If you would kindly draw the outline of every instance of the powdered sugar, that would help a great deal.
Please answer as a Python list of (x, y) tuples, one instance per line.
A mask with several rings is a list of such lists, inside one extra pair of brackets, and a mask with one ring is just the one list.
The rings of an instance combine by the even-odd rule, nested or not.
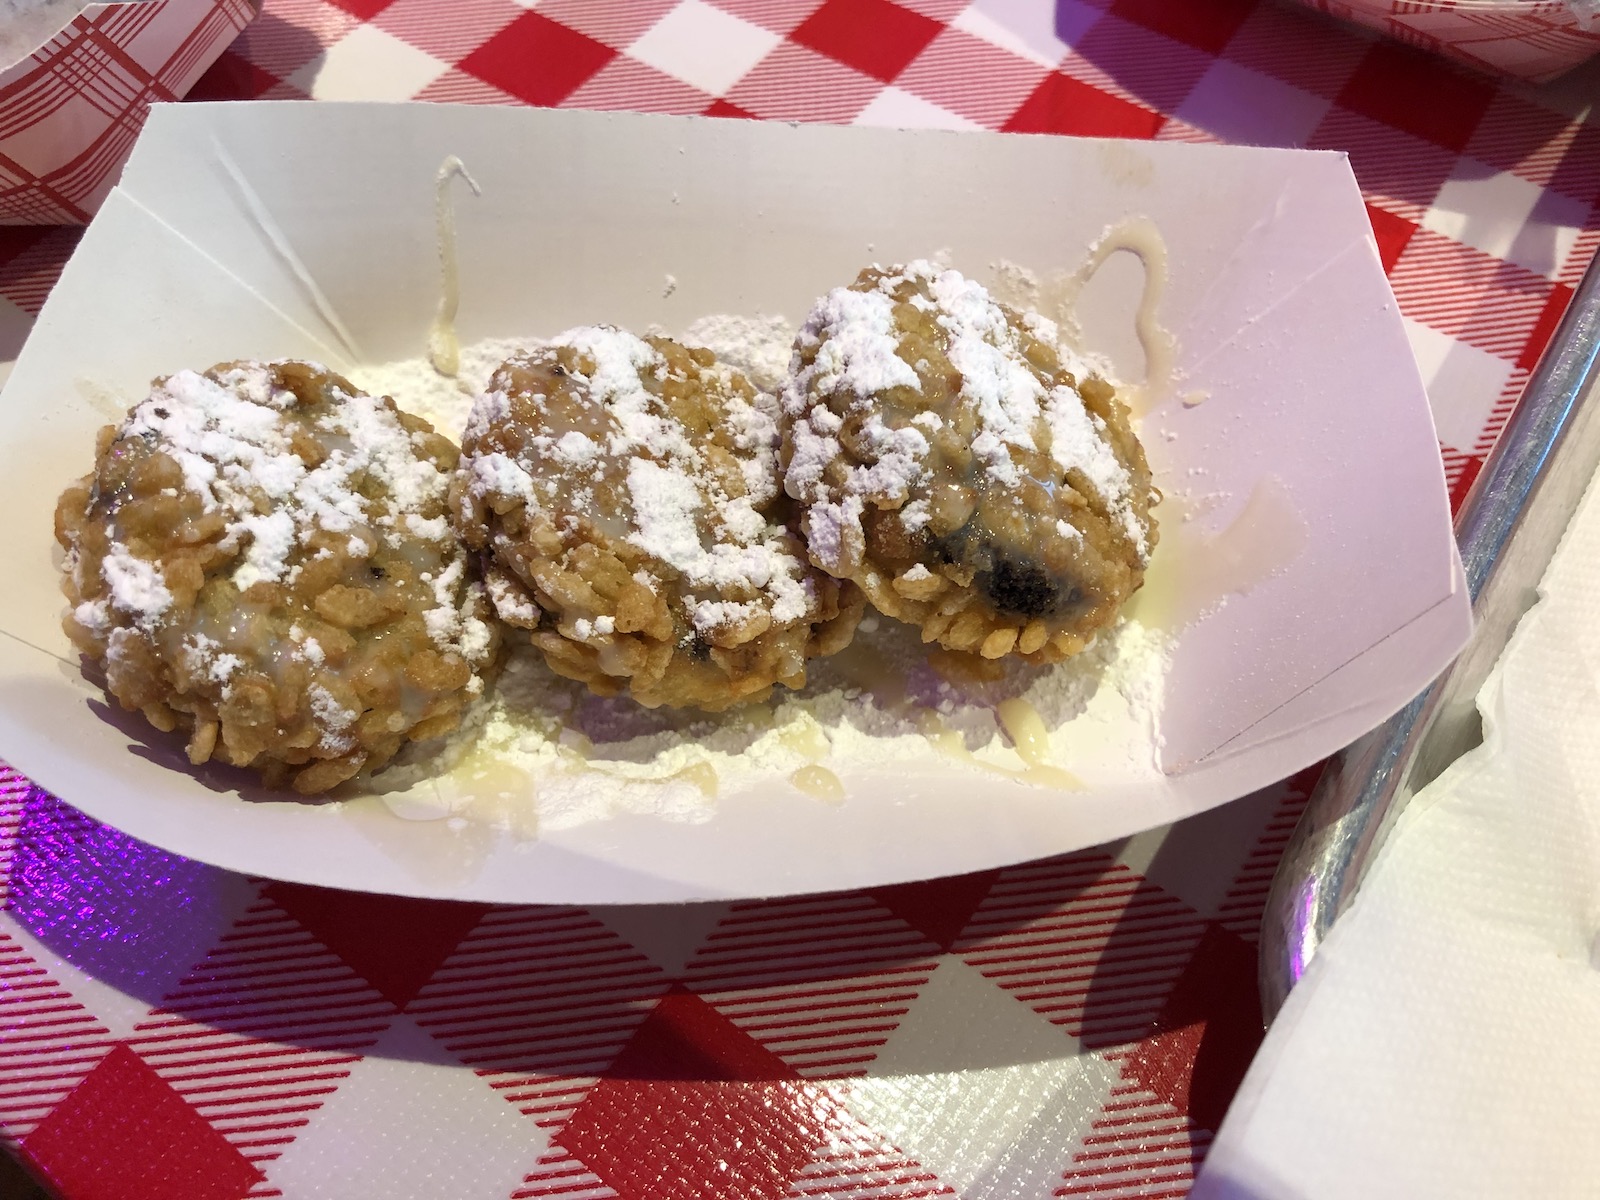
[(628, 464), (627, 482), (633, 501), (635, 530), (627, 539), (679, 571), (697, 573), (708, 554), (703, 546), (696, 518), (704, 504), (699, 488), (691, 476), (651, 460), (638, 457)]
[[(1059, 666), (1040, 668), (1013, 662), (996, 684), (955, 684), (939, 677), (913, 632), (886, 618), (869, 618), (843, 654), (811, 664), (809, 687), (763, 705), (718, 716), (640, 708), (626, 699), (602, 699), (553, 674), (528, 644), (516, 642), (480, 730), (462, 735), (452, 753), (509, 770), (529, 780), (522, 816), (510, 817), (503, 806), (479, 817), (525, 832), (536, 827), (547, 833), (630, 812), (676, 821), (709, 820), (718, 801), (684, 772), (710, 771), (725, 793), (741, 789), (789, 788), (788, 774), (812, 761), (817, 730), (827, 751), (822, 761), (848, 781), (854, 771), (898, 763), (913, 771), (933, 763), (981, 782), (988, 768), (1014, 770), (1024, 766), (995, 718), (996, 703), (1017, 696), (1036, 708), (1048, 729), (1051, 758), (1081, 776), (1088, 786), (1156, 778), (1157, 732), (1167, 666), (1165, 639), (1128, 619), (1101, 633), (1089, 650)], [(660, 464), (640, 469), (636, 458), (628, 467), (629, 484), (661, 517), (642, 522), (638, 534), (663, 558), (715, 570), (716, 558), (685, 535), (697, 509)], [(716, 317), (696, 322), (683, 340), (712, 348), (768, 386), (781, 378), (793, 336), (775, 320)], [(885, 454), (901, 454), (906, 473), (943, 420), (929, 411), (902, 429), (867, 430)], [(812, 506), (811, 553), (829, 554), (826, 540), (861, 524), (861, 499), (852, 495), (836, 505)], [(484, 485), (532, 496), (532, 478), (512, 461), (486, 456), (469, 467)], [(927, 713), (960, 736), (978, 765), (942, 758), (924, 733)], [(448, 810), (477, 816), (472, 778), (458, 775), (440, 785)], [(412, 393), (400, 383), (427, 368), (421, 360), (385, 368), (397, 403), (410, 408)], [(818, 405), (806, 427), (819, 446), (839, 434), (842, 419)], [(576, 621), (572, 633), (581, 639), (609, 634), (611, 617)], [(769, 426), (758, 410), (742, 415), (752, 445), (769, 436)], [(467, 364), (484, 352), (469, 346), (462, 358)], [(465, 427), (464, 413), (448, 433)], [(766, 376), (750, 364), (766, 362)]]
[(588, 437), (577, 431), (569, 431), (556, 440), (552, 451), (557, 458), (570, 465), (581, 465), (592, 461), (600, 453), (600, 447)]
[[(288, 559), (299, 543), (317, 528), (343, 532), (366, 522), (363, 500), (351, 487), (354, 477), (369, 472), (388, 487), (402, 509), (442, 496), (447, 480), (432, 465), (416, 459), (404, 428), (370, 397), (340, 397), (345, 402), (335, 414), (322, 418), (318, 428), (348, 442), (349, 450), (336, 450), (313, 469), (292, 449), (292, 427), (283, 419), (295, 402), (290, 392), (274, 390), (268, 369), (254, 365), (235, 368), (218, 379), (183, 370), (162, 383), (131, 414), (125, 428), (127, 436), (152, 437), (181, 464), (188, 486), (203, 498), (207, 511), (221, 510), (229, 516), (229, 537), (250, 544), (233, 580), (242, 590), (259, 581), (278, 581), (289, 573)], [(278, 505), (263, 516), (258, 498), (264, 496)]]
[[(1057, 350), (1064, 365), (1082, 381), (1083, 364), (1059, 343), (1059, 327), (1034, 313), (1014, 319), (975, 280), (920, 259), (878, 279), (870, 289), (836, 288), (815, 305), (797, 339), (797, 357), (782, 402), (792, 422), (791, 455), (784, 483), (790, 494), (809, 503), (807, 533), (817, 539), (812, 558), (831, 572), (851, 574), (863, 537), (859, 522), (866, 503), (899, 508), (929, 477), (928, 438), (943, 428), (940, 414), (918, 411), (900, 429), (886, 427), (878, 398), (901, 387), (923, 392), (917, 370), (900, 355), (906, 351), (893, 309), (908, 283), (916, 285), (906, 302), (930, 316), (942, 332), (944, 353), (960, 380), (959, 397), (976, 423), (969, 447), (987, 479), (1006, 490), (1019, 487), (1026, 470), (1015, 454), (1039, 451), (1047, 438), (1050, 455), (1079, 488), (1091, 488), (1143, 557), (1148, 553), (1145, 530), (1132, 505), (1131, 477), (1107, 439), (1104, 423), (1087, 409), (1077, 388), (1064, 384), (1048, 387), (1028, 358), (1013, 320)], [(846, 412), (862, 423), (848, 449), (840, 437)], [(921, 529), (928, 515), (921, 508), (907, 512), (906, 529)], [(814, 353), (807, 364), (799, 352)]]
[(222, 647), (217, 641), (203, 634), (196, 633), (185, 638), (182, 645), (181, 658), (184, 666), (191, 674), (223, 686), (223, 696), (227, 695), (227, 685), (235, 674), (243, 665), (243, 660), (235, 654), (222, 652)]
[[(544, 339), (531, 337), (486, 339), (461, 348), (459, 372), (451, 378), (440, 374), (425, 356), (353, 368), (350, 379), (368, 394), (389, 396), (405, 410), (428, 420), (436, 429), (459, 443), (477, 399), (484, 391), (495, 368), (512, 354), (548, 344)], [(784, 317), (713, 314), (694, 320), (678, 338), (683, 344), (711, 349), (721, 361), (743, 372), (761, 393), (775, 397), (786, 377), (796, 329)], [(757, 418), (752, 423), (759, 435), (764, 427)], [(734, 421), (744, 424), (744, 414), (734, 414)]]
[[(480, 594), (481, 584), (465, 582), (465, 556), (457, 555), (430, 581), (437, 607), (424, 611), (423, 618), (430, 637), (440, 646), (456, 650), (469, 663), (480, 663), (484, 660), (493, 642), (493, 633), (488, 624), (476, 615), (475, 597)], [(470, 694), (482, 690), (482, 679), (475, 673), (466, 687)], [(462, 603), (462, 595), (468, 596), (467, 603)]]
[[(497, 451), (466, 456), (465, 475), (469, 496), (498, 512), (509, 501), (563, 516), (564, 528), (576, 531), (580, 514), (594, 513), (594, 485), (608, 481), (606, 472), (621, 472), (613, 495), (620, 506), (600, 518), (620, 523), (621, 537), (659, 562), (680, 593), (691, 624), (699, 634), (765, 616), (783, 625), (806, 618), (815, 600), (804, 580), (808, 569), (781, 527), (773, 525), (759, 509), (776, 495), (778, 432), (771, 401), (742, 395), (726, 366), (705, 364), (695, 368), (718, 383), (715, 419), (733, 435), (745, 494), (727, 494), (701, 445), (661, 393), (668, 369), (666, 358), (648, 340), (610, 327), (582, 327), (557, 335), (547, 347), (577, 351), (559, 370), (578, 390), (569, 401), (588, 431), (536, 428), (526, 433), (527, 448), (513, 457)], [(506, 393), (489, 389), (468, 416), (469, 447), (511, 414)], [(526, 608), (503, 584), (490, 598)], [(525, 363), (532, 370), (547, 354), (543, 350)], [(527, 402), (542, 412), (543, 398), (532, 397)]]
[(685, 344), (704, 347), (713, 351), (720, 360), (744, 372), (754, 385), (764, 393), (775, 395), (780, 391), (786, 379), (795, 330), (782, 316), (742, 316), (717, 314), (700, 318), (689, 325), (679, 339)]
[[(551, 344), (558, 347), (572, 347), (595, 364), (585, 375), (590, 402), (611, 416), (611, 432), (605, 449), (618, 459), (643, 450), (659, 456), (685, 456), (693, 453), (683, 430), (662, 411), (642, 381), (641, 372), (659, 373), (665, 367), (661, 357), (646, 341), (624, 331), (600, 327), (580, 327), (558, 336)], [(588, 459), (552, 454), (570, 466), (579, 466)], [(558, 442), (548, 438), (543, 439), (553, 453)], [(565, 441), (572, 436), (569, 432), (558, 440)]]
[(138, 558), (120, 544), (115, 542), (102, 561), (101, 569), (110, 592), (111, 604), (134, 619), (143, 628), (151, 628), (171, 606), (173, 598), (156, 564)]
[(325, 660), (325, 654), (319, 642), (314, 638), (307, 635), (303, 628), (298, 625), (292, 625), (290, 629), (290, 639), (300, 647), (303, 657), (314, 666), (320, 666)]
[(612, 634), (615, 630), (615, 618), (610, 615), (602, 615), (591, 620), (587, 618), (579, 618), (573, 624), (574, 634), (583, 641), (596, 636), (606, 636)]
[[(496, 805), (483, 808), (480, 816), (515, 832), (548, 834), (631, 812), (682, 823), (708, 821), (717, 810), (718, 794), (790, 788), (789, 774), (819, 760), (848, 782), (854, 772), (888, 768), (966, 773), (978, 787), (999, 772), (1026, 777), (1027, 766), (999, 724), (995, 708), (1003, 699), (1020, 698), (1038, 713), (1049, 734), (1049, 755), (1092, 787), (1157, 779), (1156, 735), (1167, 663), (1164, 639), (1129, 621), (1104, 632), (1087, 652), (1052, 669), (1013, 664), (994, 684), (951, 683), (937, 675), (912, 630), (883, 619), (839, 656), (814, 665), (811, 686), (763, 706), (712, 717), (685, 711), (645, 710), (625, 699), (602, 699), (554, 675), (535, 654), (514, 650), (481, 727), (450, 752), (494, 773), (509, 770), (529, 783), (516, 814)], [(441, 784), (448, 812), (479, 816), (480, 786), (465, 769)], [(966, 747), (962, 757), (945, 757), (925, 736), (930, 722)]]
[(355, 723), (358, 716), (356, 712), (340, 704), (328, 689), (320, 684), (314, 683), (306, 690), (313, 713), (323, 731), (321, 742), (323, 747), (335, 753), (344, 753), (356, 744), (346, 731)]
[(1052, 458), (1066, 470), (1079, 472), (1105, 502), (1143, 558), (1149, 557), (1145, 531), (1130, 505), (1130, 479), (1128, 473), (1112, 452), (1104, 437), (1104, 423), (1085, 409), (1080, 397), (1070, 388), (1058, 387), (1051, 390), (1045, 408), (1045, 415), (1050, 429)]
[(524, 467), (514, 459), (501, 452), (493, 452), (472, 459), (466, 466), (468, 486), (484, 492), (507, 496), (531, 505), (537, 504), (532, 478)]
[(896, 387), (921, 388), (915, 370), (897, 355), (899, 346), (891, 297), (881, 291), (863, 292), (837, 287), (817, 303), (800, 334), (800, 342), (815, 344), (825, 332), (826, 338), (811, 365), (796, 379), (796, 386), (824, 393), (844, 388), (863, 398)]
[(962, 395), (977, 407), (981, 436), (992, 439), (997, 446), (1035, 447), (1033, 432), (1043, 388), (1016, 347), (1016, 340), (1003, 312), (982, 286), (952, 270), (942, 270), (924, 260), (906, 266), (905, 278), (927, 280), (937, 308), (936, 322), (949, 333), (948, 358), (962, 377)]
[(73, 619), (94, 637), (98, 639), (106, 638), (113, 626), (108, 603), (104, 599), (83, 602), (73, 608)]
[[(312, 538), (329, 532), (348, 535), (344, 547), (354, 560), (368, 558), (378, 538), (397, 550), (418, 539), (456, 560), (435, 586), (442, 612), (428, 613), (429, 627), (440, 649), (460, 651), (472, 664), (480, 661), (491, 640), (488, 629), (465, 614), (473, 600), (464, 585), (464, 560), (442, 515), (424, 519), (421, 510), (443, 508), (449, 476), (420, 454), (395, 412), (379, 399), (331, 385), (327, 403), (302, 407), (268, 364), (245, 363), (210, 376), (185, 369), (160, 382), (127, 416), (119, 436), (143, 441), (173, 459), (204, 512), (223, 517), (222, 547), (238, 554), (230, 579), (242, 592), (263, 583), (294, 583), (307, 559), (329, 557), (330, 550), (312, 550)], [(111, 605), (150, 633), (173, 605), (173, 597), (157, 563), (140, 559), (114, 536), (100, 567)], [(104, 629), (103, 614), (89, 608), (83, 626), (91, 632)], [(207, 646), (195, 642), (189, 653), (207, 654)], [(383, 499), (371, 499), (375, 487), (382, 490)]]
[(284, 508), (263, 515), (247, 514), (238, 518), (237, 527), (250, 536), (244, 562), (234, 570), (233, 581), (242, 591), (261, 581), (276, 581), (284, 575), (288, 558), (295, 545), (296, 530), (293, 515)]
[(513, 352), (540, 344), (537, 339), (486, 339), (461, 348), (457, 375), (441, 375), (425, 356), (356, 368), (349, 376), (360, 389), (372, 395), (388, 395), (409, 412), (428, 420), (433, 427), (458, 444), (476, 397), (483, 391), (493, 370)]

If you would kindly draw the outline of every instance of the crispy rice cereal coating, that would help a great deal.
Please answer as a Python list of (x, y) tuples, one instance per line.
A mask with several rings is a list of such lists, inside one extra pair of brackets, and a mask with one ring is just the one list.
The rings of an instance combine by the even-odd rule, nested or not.
[(1112, 386), (1062, 355), (1053, 321), (1008, 309), (959, 273), (919, 260), (903, 267), (869, 268), (848, 288), (836, 288), (815, 305), (799, 335), (783, 400), (785, 488), (804, 508), (802, 527), (812, 561), (833, 575), (856, 582), (879, 611), (920, 627), (924, 641), (991, 659), (1015, 653), (1035, 662), (1056, 662), (1079, 651), (1140, 585), (1157, 532), (1149, 510), (1155, 496), (1146, 459)]
[(464, 704), (481, 693), (498, 648), (481, 585), (469, 578), (469, 557), (453, 536), (445, 512), (457, 451), (428, 425), (312, 363), (239, 363), (161, 379), (119, 426), (106, 426), (98, 438), (95, 471), (63, 493), (56, 510), (56, 535), (66, 552), (67, 633), (86, 656), (103, 662), (108, 690), (127, 709), (141, 711), (158, 730), (186, 732), (190, 762), (220, 761), (260, 770), (268, 784), (314, 795), (383, 765), (408, 741), (436, 737), (457, 727)]
[(838, 650), (850, 641), (863, 604), (857, 590), (810, 567), (798, 539), (784, 524), (787, 504), (778, 484), (775, 403), (709, 352), (605, 327), (583, 327), (503, 362), (477, 402), (466, 430), (452, 508), (463, 539), (482, 554), (489, 595), (503, 620), (526, 629), (553, 669), (605, 696), (625, 691), (644, 706), (690, 706), (712, 711), (763, 697), (774, 684), (803, 685), (806, 659)]

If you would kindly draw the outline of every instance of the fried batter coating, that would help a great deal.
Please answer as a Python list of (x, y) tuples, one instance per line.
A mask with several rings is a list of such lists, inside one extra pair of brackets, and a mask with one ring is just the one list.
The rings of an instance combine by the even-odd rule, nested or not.
[(993, 659), (1015, 654), (1035, 662), (1056, 662), (1080, 651), (1140, 585), (1156, 536), (1150, 468), (1114, 388), (1062, 351), (1054, 322), (1004, 307), (961, 274), (920, 260), (901, 267), (865, 269), (849, 288), (836, 288), (816, 304), (800, 332), (783, 401), (785, 490), (804, 508), (801, 525), (813, 564), (860, 587), (878, 611), (920, 627), (924, 641)]
[(496, 663), (499, 642), (482, 588), (446, 519), (448, 489), (458, 452), (423, 420), (399, 412), (388, 398), (363, 395), (347, 381), (314, 363), (237, 362), (160, 379), (122, 423), (100, 431), (94, 471), (63, 493), (56, 510), (56, 536), (66, 552), (63, 588), (72, 606), (65, 630), (84, 656), (103, 665), (110, 695), (163, 732), (184, 731), (190, 762), (220, 761), (261, 771), (266, 783), (311, 796), (386, 764), (404, 744), (449, 733)]
[(688, 706), (713, 711), (764, 697), (774, 685), (803, 686), (806, 660), (847, 645), (864, 603), (855, 589), (811, 567), (792, 527), (778, 479), (775, 403), (708, 351), (606, 327), (582, 327), (509, 359), (494, 373), (468, 424), (451, 508), (462, 539), (481, 554), (490, 596), (501, 619), (526, 629), (553, 669), (604, 696), (626, 692), (644, 706)]

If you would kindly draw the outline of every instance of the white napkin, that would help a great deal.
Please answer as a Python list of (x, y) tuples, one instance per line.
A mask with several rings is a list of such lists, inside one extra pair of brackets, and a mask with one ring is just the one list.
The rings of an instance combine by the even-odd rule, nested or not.
[(1542, 582), (1539, 602), (1521, 623), (1478, 698), (1486, 741), (1413, 799), (1345, 917), (1336, 924), (1270, 1031), (1212, 1148), (1194, 1200), (1422, 1197), (1600, 1197), (1600, 772), (1600, 487), (1592, 485)]

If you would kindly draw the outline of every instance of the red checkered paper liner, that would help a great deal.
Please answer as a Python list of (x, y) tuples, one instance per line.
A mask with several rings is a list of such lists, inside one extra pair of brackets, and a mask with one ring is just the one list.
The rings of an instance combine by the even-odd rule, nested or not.
[(140, 3), (92, 5), (28, 59), (0, 74), (0, 223), (49, 225), (86, 222), (110, 190), (142, 126), (150, 104), (181, 98), (255, 14), (260, 0), (146, 0)]
[(1586, 18), (1578, 16), (1570, 0), (1303, 0), (1316, 9), (1357, 22), (1422, 49), (1452, 57), (1478, 68), (1536, 82), (1553, 79), (1600, 52), (1600, 13), (1591, 11)]
[[(142, 846), (10, 776), (0, 834), (6, 905), (0, 916), (0, 1128), (68, 1200), (335, 1196), (648, 1198), (1177, 1196), (1185, 1193), (1259, 1038), (1253, 941), (1266, 888), (1314, 772), (1268, 791), (1119, 845), (955, 879), (823, 897), (657, 908), (488, 907), (361, 895), (237, 877)], [(1495, 81), (1292, 7), (1231, 0), (1037, 4), (1020, 0), (657, 0), (639, 4), (271, 0), (192, 92), (205, 97), (415, 98), (1324, 147), (1348, 151), (1434, 407), (1450, 484), (1460, 499), (1570, 299), (1600, 235), (1600, 128), (1586, 121), (1588, 77), (1545, 91)], [(35, 313), (74, 238), (69, 231), (0, 230), (0, 336)]]

